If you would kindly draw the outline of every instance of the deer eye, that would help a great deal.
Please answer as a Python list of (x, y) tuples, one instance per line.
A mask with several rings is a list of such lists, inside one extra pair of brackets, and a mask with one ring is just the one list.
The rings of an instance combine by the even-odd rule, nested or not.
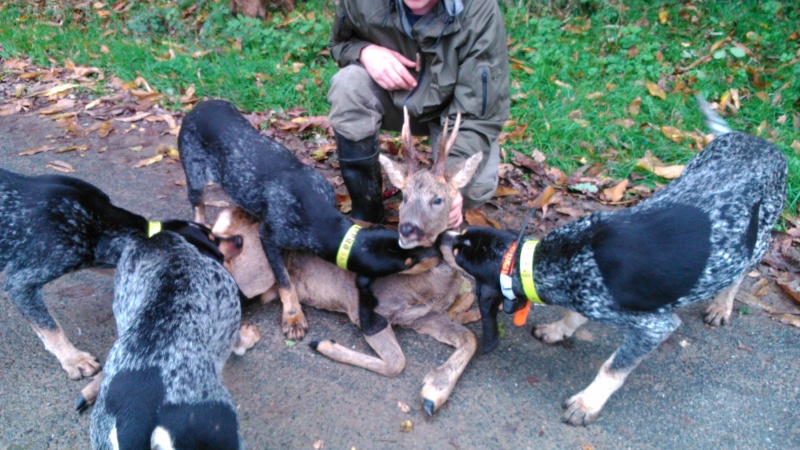
[(435, 205), (439, 205), (442, 204), (443, 201), (442, 198), (437, 198), (433, 200), (433, 204)]

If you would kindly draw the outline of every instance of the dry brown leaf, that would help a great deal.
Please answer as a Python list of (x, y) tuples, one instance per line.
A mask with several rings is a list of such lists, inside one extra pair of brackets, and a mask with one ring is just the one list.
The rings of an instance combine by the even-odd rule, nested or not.
[(55, 103), (38, 111), (39, 115), (50, 115), (54, 114), (59, 113), (74, 106), (75, 102), (74, 100), (64, 98), (59, 100)]
[(800, 328), (800, 316), (792, 314), (787, 313), (779, 316), (778, 319), (781, 323), (788, 324)]
[(486, 216), (484, 212), (476, 209), (468, 209), (465, 211), (465, 215), (464, 219), (467, 224), (473, 226), (479, 226), (492, 227)]
[(194, 103), (200, 100), (194, 96), (195, 92), (195, 85), (191, 84), (185, 91), (184, 95), (180, 96), (179, 99), (181, 103)]
[(658, 14), (658, 20), (660, 24), (664, 24), (668, 22), (670, 19), (670, 14), (668, 10), (660, 10)]
[(636, 123), (633, 119), (627, 118), (623, 118), (625, 119), (619, 119), (612, 122), (615, 124), (621, 126), (626, 129), (630, 128), (636, 124)]
[(668, 126), (662, 126), (661, 129), (662, 133), (669, 139), (674, 142), (679, 144), (682, 142), (683, 138), (688, 137), (687, 133), (678, 129), (674, 127)]
[(546, 214), (546, 207), (549, 205), (554, 193), (555, 193), (555, 189), (552, 185), (548, 185), (545, 189), (540, 192), (534, 200), (528, 202), (529, 207), (537, 209), (542, 209)]
[(679, 177), (683, 170), (684, 166), (682, 165), (674, 165), (666, 166), (648, 150), (643, 158), (639, 159), (636, 165), (637, 167), (650, 172), (667, 179), (673, 179)]
[(797, 303), (800, 304), (800, 280), (796, 279), (790, 282), (783, 282), (779, 280), (776, 281), (777, 283), (789, 297)]
[(58, 94), (75, 88), (80, 86), (77, 84), (69, 83), (65, 83), (53, 87), (49, 89), (31, 94), (26, 97), (46, 97)]
[(399, 410), (405, 413), (409, 413), (411, 409), (410, 408), (407, 404), (399, 400), (397, 405)]
[(227, 201), (221, 200), (217, 200), (219, 201), (206, 201), (203, 203), (207, 206), (222, 208), (226, 208), (230, 206), (230, 205)]
[(315, 450), (322, 450), (324, 447), (324, 440), (320, 439), (319, 439), (312, 444), (312, 448)]
[(115, 118), (114, 120), (121, 122), (129, 123), (139, 121), (151, 115), (153, 113), (147, 112), (138, 112), (132, 116), (120, 118)]
[(648, 91), (652, 96), (657, 97), (663, 100), (666, 100), (666, 92), (660, 87), (655, 83), (649, 81), (645, 83), (645, 84)]
[(138, 161), (138, 162), (131, 167), (135, 169), (148, 166), (156, 163), (162, 160), (164, 156), (165, 155), (159, 154), (158, 155)]
[(352, 201), (349, 195), (345, 194), (339, 194), (335, 194), (336, 199), (336, 203), (339, 208), (340, 212), (345, 213), (349, 213), (352, 209)]
[(90, 145), (74, 145), (66, 147), (56, 150), (57, 151), (53, 152), (57, 154), (64, 153), (75, 151), (84, 151), (88, 150), (89, 146)]
[(628, 111), (631, 116), (636, 116), (639, 114), (642, 100), (641, 97), (637, 97), (631, 102), (627, 108)]
[(48, 145), (44, 145), (38, 147), (32, 148), (18, 153), (19, 156), (25, 156), (32, 155), (43, 152), (48, 151), (53, 149), (55, 147)]
[(403, 432), (411, 432), (413, 429), (413, 424), (410, 420), (406, 420), (400, 423), (400, 431)]
[(504, 186), (498, 186), (496, 190), (493, 195), (493, 197), (502, 197), (515, 195), (519, 195), (521, 193), (518, 191), (510, 187)]
[(65, 162), (56, 160), (48, 163), (45, 167), (53, 169), (61, 172), (68, 173), (75, 171), (73, 167), (69, 164)]
[(611, 202), (618, 202), (622, 199), (627, 188), (629, 184), (629, 182), (626, 178), (614, 185), (614, 186), (603, 190), (603, 194), (606, 199)]
[(800, 155), (800, 141), (796, 140), (794, 140), (790, 146), (795, 152), (796, 154)]

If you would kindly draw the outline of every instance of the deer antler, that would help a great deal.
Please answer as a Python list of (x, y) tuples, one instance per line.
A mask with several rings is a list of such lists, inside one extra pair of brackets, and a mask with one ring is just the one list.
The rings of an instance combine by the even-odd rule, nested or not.
[(407, 107), (404, 107), (403, 111), (404, 113), (404, 121), (401, 132), (401, 143), (407, 166), (407, 176), (410, 176), (417, 171), (419, 164), (419, 158), (413, 143), (413, 138), (410, 131), (410, 122)]
[(447, 157), (455, 144), (461, 120), (460, 110), (457, 114), (456, 120), (453, 127), (452, 134), (448, 132), (449, 117), (446, 117), (441, 137), (440, 137), (438, 153), (435, 161), (432, 167), (431, 171), (433, 175), (442, 178), (445, 176), (446, 162)]

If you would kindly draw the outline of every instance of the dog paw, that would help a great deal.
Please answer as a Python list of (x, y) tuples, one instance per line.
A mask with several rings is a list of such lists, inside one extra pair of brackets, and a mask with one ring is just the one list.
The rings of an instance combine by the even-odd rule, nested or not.
[(712, 326), (716, 327), (728, 324), (730, 321), (731, 313), (731, 309), (724, 304), (716, 302), (711, 302), (704, 311), (704, 322)]
[(563, 321), (560, 320), (555, 322), (547, 324), (535, 325), (533, 328), (532, 333), (535, 338), (540, 340), (546, 344), (552, 344), (563, 341), (565, 339), (571, 336), (563, 325)]
[(301, 310), (296, 313), (292, 314), (285, 313), (282, 322), (282, 331), (287, 339), (296, 340), (301, 340), (305, 337), (308, 326), (307, 320)]
[(234, 354), (241, 356), (249, 349), (253, 347), (260, 339), (260, 333), (257, 326), (253, 324), (244, 324), (240, 327), (238, 340), (233, 349)]
[(62, 368), (66, 371), (69, 378), (73, 380), (77, 380), (95, 375), (100, 369), (100, 364), (97, 358), (86, 352), (76, 350), (61, 361)]
[(563, 421), (574, 426), (578, 426), (587, 425), (595, 421), (603, 406), (604, 402), (598, 405), (597, 402), (587, 396), (584, 391), (570, 398), (564, 403), (565, 412), (563, 417)]

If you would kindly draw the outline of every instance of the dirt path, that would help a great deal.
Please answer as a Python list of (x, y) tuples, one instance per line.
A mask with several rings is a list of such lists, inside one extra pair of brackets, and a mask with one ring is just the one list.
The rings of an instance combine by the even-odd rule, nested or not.
[[(474, 358), (445, 407), (431, 420), (422, 411), (418, 391), (425, 373), (445, 360), (451, 350), (431, 338), (402, 330), (397, 333), (409, 362), (403, 374), (392, 379), (330, 361), (311, 350), (305, 342), (329, 337), (363, 352), (369, 349), (357, 329), (342, 315), (306, 308), (310, 328), (307, 340), (288, 347), (279, 329), (280, 305), (245, 304), (243, 317), (261, 327), (262, 341), (244, 357), (232, 356), (225, 370), (225, 382), (237, 402), (242, 433), (249, 448), (308, 448), (321, 439), (326, 449), (358, 449), (647, 448), (800, 448), (800, 430), (797, 426), (800, 398), (800, 330), (778, 323), (752, 306), (749, 314), (736, 314), (732, 325), (714, 330), (701, 322), (702, 304), (678, 311), (684, 325), (634, 372), (625, 386), (609, 402), (597, 423), (583, 429), (561, 424), (561, 402), (587, 385), (618, 344), (619, 334), (605, 326), (590, 324), (564, 345), (548, 347), (530, 337), (530, 325), (516, 329), (505, 316), (505, 337), (495, 352)], [(34, 116), (0, 116), (0, 167), (26, 174), (51, 172), (44, 165), (58, 158), (75, 168), (73, 175), (98, 185), (119, 205), (152, 218), (191, 217), (180, 165), (163, 162), (135, 170), (130, 167), (140, 159), (155, 155), (159, 143), (175, 146), (175, 136), (160, 134), (156, 128), (113, 134), (102, 140), (96, 137), (69, 139), (50, 121)], [(73, 400), (84, 383), (68, 380), (5, 294), (0, 294), (0, 448), (88, 448), (90, 414), (78, 415), (73, 410)], [(116, 335), (112, 312), (113, 278), (86, 271), (64, 277), (44, 288), (46, 303), (76, 345), (104, 359)], [(20, 151), (48, 144), (60, 147), (89, 144), (89, 150), (55, 155), (49, 152), (26, 157), (16, 156)], [(529, 323), (554, 320), (559, 312), (554, 308), (536, 308)], [(412, 432), (400, 432), (400, 422), (410, 419), (414, 425)], [(397, 408), (398, 400), (412, 406), (408, 415)], [(480, 337), (479, 325), (468, 326)], [(773, 290), (761, 299), (778, 296)], [(501, 218), (509, 213), (489, 211)]]

